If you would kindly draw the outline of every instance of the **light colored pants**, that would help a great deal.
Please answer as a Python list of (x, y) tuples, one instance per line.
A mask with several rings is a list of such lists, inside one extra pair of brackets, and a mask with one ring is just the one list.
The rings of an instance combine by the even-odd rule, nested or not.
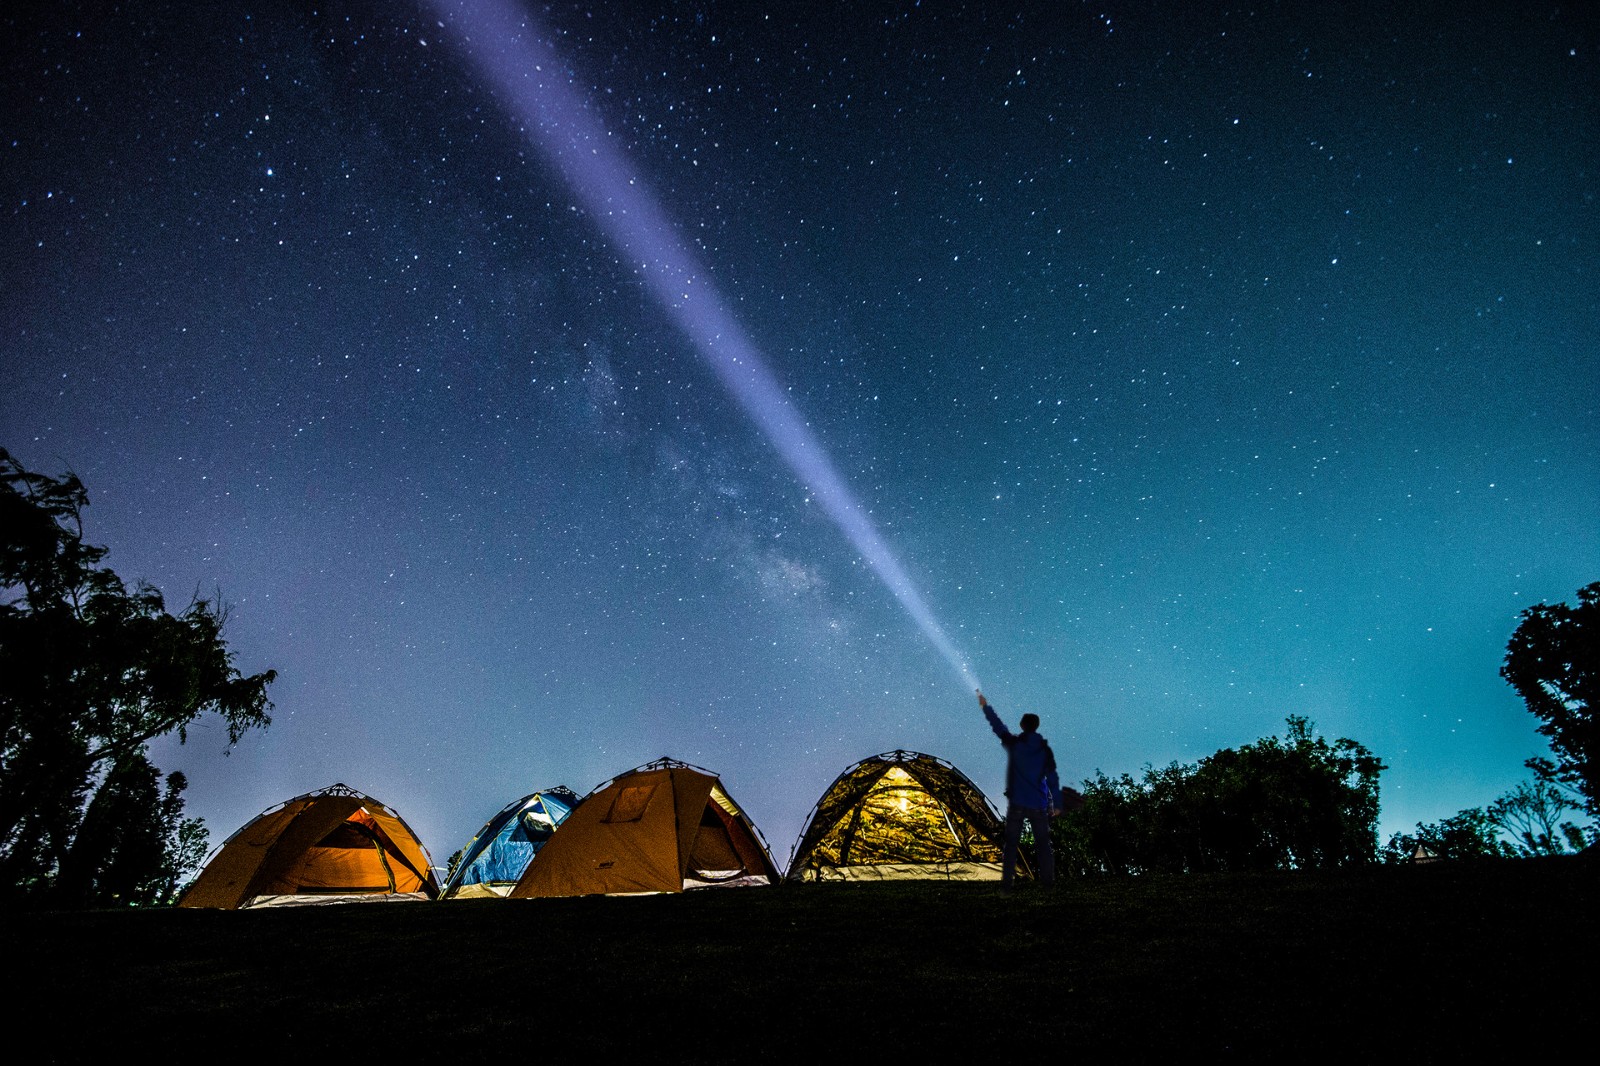
[(1045, 809), (1008, 805), (1005, 823), (1005, 837), (1003, 847), (1002, 885), (1009, 887), (1013, 883), (1020, 839), (1025, 819), (1031, 824), (1036, 849), (1037, 873), (1040, 884), (1047, 888), (1053, 885), (1055, 872), (1053, 850), (1050, 835), (1050, 819)]

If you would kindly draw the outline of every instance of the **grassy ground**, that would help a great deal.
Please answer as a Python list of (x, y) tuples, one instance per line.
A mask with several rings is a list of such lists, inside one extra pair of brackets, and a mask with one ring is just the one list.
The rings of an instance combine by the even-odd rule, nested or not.
[(645, 1052), (664, 1062), (746, 1059), (949, 1058), (1025, 1047), (1053, 1058), (1095, 1050), (1137, 1060), (1207, 1051), (1254, 1061), (1289, 1053), (1319, 1061), (1416, 1053), (1428, 1061), (1548, 1052), (1562, 1033), (1582, 1033), (1595, 1003), (1594, 958), (1600, 957), (1596, 862), (1589, 859), (1370, 869), (1356, 873), (1074, 881), (1048, 896), (1033, 889), (1005, 897), (989, 886), (929, 884), (791, 887), (662, 897), (328, 907), (246, 912), (163, 911), (0, 915), (0, 942), (13, 988), (0, 999), (11, 1033), (46, 1036), (46, 1060), (75, 1061), (147, 1046), (185, 1057), (225, 1049), (233, 1061), (407, 1048), (412, 1055), (513, 1050), (539, 1057)]

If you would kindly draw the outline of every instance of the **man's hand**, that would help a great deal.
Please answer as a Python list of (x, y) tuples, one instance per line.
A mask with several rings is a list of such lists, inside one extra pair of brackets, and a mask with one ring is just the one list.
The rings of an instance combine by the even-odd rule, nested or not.
[(978, 700), (980, 707), (987, 708), (989, 705), (984, 695), (980, 690), (976, 690)]

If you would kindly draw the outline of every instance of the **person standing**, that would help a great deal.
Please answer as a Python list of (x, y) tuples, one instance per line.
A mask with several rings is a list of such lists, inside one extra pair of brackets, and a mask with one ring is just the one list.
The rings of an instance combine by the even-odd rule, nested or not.
[(978, 690), (977, 697), (990, 727), (1006, 749), (1008, 760), (1006, 786), (1008, 802), (1002, 858), (1002, 888), (1012, 887), (1023, 821), (1031, 825), (1037, 851), (1039, 881), (1048, 889), (1054, 882), (1054, 858), (1050, 835), (1050, 820), (1061, 812), (1061, 796), (1055, 759), (1049, 744), (1038, 732), (1040, 720), (1034, 713), (1023, 714), (1019, 723), (1021, 732), (1014, 734), (1006, 727), (982, 693)]

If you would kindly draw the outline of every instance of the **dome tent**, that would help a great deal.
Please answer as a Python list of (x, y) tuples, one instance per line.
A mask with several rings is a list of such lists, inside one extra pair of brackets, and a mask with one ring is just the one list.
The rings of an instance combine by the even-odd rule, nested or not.
[(865, 758), (844, 771), (819, 798), (792, 853), (787, 874), (788, 880), (891, 880), (910, 879), (999, 880), (1004, 824), (981, 791), (956, 766), (928, 754), (899, 750)]
[(486, 823), (464, 849), (460, 859), (441, 890), (441, 899), (460, 899), (507, 896), (537, 854), (579, 802), (579, 796), (563, 786), (556, 786), (524, 797), (509, 804)]
[(178, 905), (230, 909), (289, 904), (384, 901), (434, 898), (438, 891), (428, 853), (409, 826), (391, 808), (340, 783), (292, 799), (268, 809), (230, 836), (211, 856)]
[(716, 774), (684, 763), (664, 758), (625, 773), (601, 785), (587, 795), (547, 843), (510, 894), (512, 898), (665, 892), (723, 886), (758, 886), (778, 883), (779, 874), (757, 829), (728, 794)]

